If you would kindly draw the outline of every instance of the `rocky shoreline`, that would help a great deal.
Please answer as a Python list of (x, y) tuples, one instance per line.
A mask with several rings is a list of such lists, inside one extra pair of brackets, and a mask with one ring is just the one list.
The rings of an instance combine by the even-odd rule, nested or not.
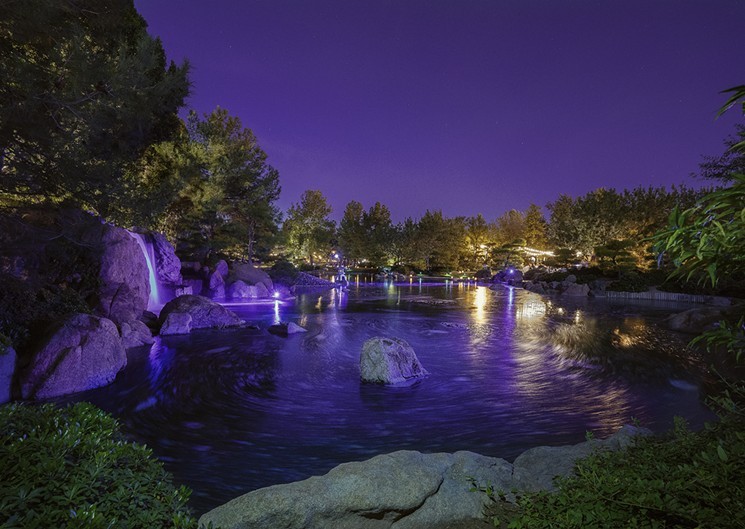
[(649, 430), (627, 425), (606, 440), (589, 440), (575, 445), (554, 447), (541, 446), (527, 450), (510, 463), (503, 459), (467, 452), (425, 454), (414, 451), (400, 451), (376, 456), (368, 460), (341, 464), (322, 476), (315, 476), (302, 481), (267, 487), (250, 492), (210, 511), (200, 518), (199, 524), (206, 526), (211, 523), (224, 529), (262, 529), (267, 527), (289, 529), (416, 529), (436, 527), (478, 527), (483, 524), (483, 509), (492, 501), (482, 488), (490, 486), (496, 491), (505, 491), (508, 501), (514, 501), (512, 490), (529, 492), (543, 490), (554, 490), (554, 477), (570, 475), (576, 461), (598, 450), (617, 450), (629, 445), (635, 436), (652, 434)]

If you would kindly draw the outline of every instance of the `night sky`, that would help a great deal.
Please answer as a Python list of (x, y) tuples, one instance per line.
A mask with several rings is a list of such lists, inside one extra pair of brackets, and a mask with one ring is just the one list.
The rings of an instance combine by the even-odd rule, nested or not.
[(193, 90), (188, 106), (203, 114), (220, 105), (252, 129), (280, 175), (282, 195), (278, 205), (284, 210), (307, 189), (320, 189), (329, 199), (338, 220), (349, 200), (360, 200), (366, 208), (378, 200), (390, 208), (394, 221), (420, 216), (428, 209), (441, 209), (446, 216), (483, 214), (490, 221), (511, 208), (524, 210), (532, 201), (542, 206), (564, 193), (577, 196), (599, 187), (627, 188), (676, 184), (702, 185), (691, 177), (704, 156), (722, 153), (724, 140), (742, 118), (733, 111), (715, 122), (714, 115), (726, 98), (719, 91), (745, 82), (745, 56), (742, 52), (745, 1), (733, 0), (564, 0), (365, 0), (232, 0), (134, 0), (152, 34), (161, 37), (169, 59), (191, 61)]

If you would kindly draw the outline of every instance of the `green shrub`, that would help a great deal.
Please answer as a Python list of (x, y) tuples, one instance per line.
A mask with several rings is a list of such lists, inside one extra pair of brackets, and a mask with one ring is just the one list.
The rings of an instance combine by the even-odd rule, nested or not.
[(130, 529), (195, 528), (197, 524), (185, 505), (190, 492), (183, 487), (175, 488), (169, 475), (146, 447), (128, 442), (120, 434), (115, 419), (90, 404), (80, 403), (66, 408), (58, 408), (50, 404), (39, 406), (12, 404), (0, 408), (0, 525), (3, 529), (20, 528), (126, 528)]
[(506, 505), (503, 498), (493, 508), (495, 525), (503, 524), (512, 529), (539, 528), (713, 528), (724, 529), (745, 527), (745, 411), (742, 407), (745, 391), (741, 385), (735, 392), (735, 398), (727, 396), (718, 400), (722, 420), (698, 432), (689, 432), (682, 419), (677, 419), (673, 432), (664, 437), (639, 438), (627, 449), (616, 452), (599, 452), (577, 463), (575, 475), (558, 481), (559, 489), (556, 493), (531, 493), (518, 498), (516, 514), (513, 505)]

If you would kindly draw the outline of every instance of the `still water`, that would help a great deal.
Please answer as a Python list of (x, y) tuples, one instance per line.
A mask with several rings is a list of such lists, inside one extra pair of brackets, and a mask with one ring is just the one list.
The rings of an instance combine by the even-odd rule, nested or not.
[[(111, 386), (75, 395), (73, 400), (87, 400), (116, 415), (129, 437), (149, 445), (178, 482), (193, 488), (192, 505), (199, 514), (249, 490), (325, 473), (337, 464), (400, 449), (412, 449), (427, 452), (470, 450), (511, 460), (525, 449), (538, 445), (575, 443), (584, 440), (587, 430), (602, 438), (632, 420), (659, 432), (671, 428), (674, 415), (684, 416), (694, 428), (712, 417), (702, 403), (702, 371), (685, 347), (686, 338), (664, 330), (663, 317), (686, 306), (611, 304), (603, 300), (551, 300), (522, 290), (505, 287), (493, 291), (474, 284), (431, 285), (414, 283), (357, 286), (351, 283), (349, 291), (306, 292), (293, 301), (228, 305), (244, 319), (260, 328), (196, 332), (189, 336), (161, 338), (154, 346), (130, 350), (128, 365)], [(358, 363), (363, 341), (376, 336), (398, 337), (410, 342), (430, 376), (404, 388), (360, 384)], [(270, 335), (265, 328), (279, 320), (296, 322), (309, 330), (286, 338)]]

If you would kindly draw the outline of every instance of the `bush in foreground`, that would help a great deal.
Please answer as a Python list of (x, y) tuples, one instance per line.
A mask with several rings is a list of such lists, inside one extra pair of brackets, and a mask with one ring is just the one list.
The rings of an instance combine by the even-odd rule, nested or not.
[(196, 528), (196, 522), (185, 506), (190, 492), (185, 488), (175, 488), (170, 477), (148, 448), (126, 441), (119, 432), (117, 423), (111, 416), (87, 403), (81, 403), (65, 408), (58, 408), (50, 404), (39, 406), (12, 404), (0, 408), (0, 525), (1, 529), (30, 528), (80, 528), (175, 529)]

